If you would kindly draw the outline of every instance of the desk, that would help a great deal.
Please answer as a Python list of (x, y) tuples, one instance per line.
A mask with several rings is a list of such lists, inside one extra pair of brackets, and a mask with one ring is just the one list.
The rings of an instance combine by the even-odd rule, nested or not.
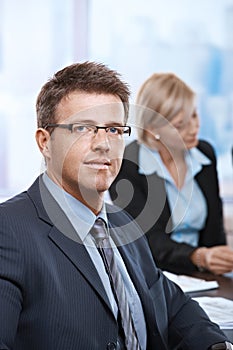
[[(219, 288), (216, 289), (190, 293), (188, 294), (192, 297), (199, 297), (203, 296), (214, 297), (223, 297), (228, 299), (233, 300), (233, 274), (232, 274), (228, 276), (219, 276), (206, 272), (196, 272), (192, 274), (192, 276), (210, 281), (212, 280), (216, 280), (219, 284)], [(233, 342), (233, 329), (228, 329), (226, 330), (222, 329), (231, 342)]]
[(206, 272), (194, 272), (191, 276), (207, 280), (208, 281), (215, 280), (219, 283), (219, 288), (211, 290), (190, 293), (191, 296), (194, 297), (206, 296), (213, 297), (223, 297), (228, 299), (233, 300), (233, 274), (230, 276), (219, 276)]

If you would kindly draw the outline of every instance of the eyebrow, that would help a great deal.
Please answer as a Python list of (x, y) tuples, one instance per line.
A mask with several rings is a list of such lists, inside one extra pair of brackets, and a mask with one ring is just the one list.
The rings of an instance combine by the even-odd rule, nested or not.
[[(92, 120), (88, 120), (87, 119), (83, 120), (78, 120), (70, 122), (70, 124), (77, 124), (75, 123), (80, 124), (95, 125), (96, 125), (96, 121)], [(125, 124), (123, 123), (124, 124), (118, 123), (115, 121), (111, 121), (104, 124), (107, 126), (121, 126)]]

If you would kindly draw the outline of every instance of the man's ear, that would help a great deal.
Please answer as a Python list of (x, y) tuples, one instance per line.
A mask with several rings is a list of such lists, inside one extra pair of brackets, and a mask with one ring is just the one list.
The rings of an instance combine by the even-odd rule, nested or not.
[(50, 133), (46, 130), (42, 128), (38, 128), (35, 135), (36, 141), (41, 153), (43, 154), (44, 158), (49, 158), (50, 156), (49, 147), (50, 137)]

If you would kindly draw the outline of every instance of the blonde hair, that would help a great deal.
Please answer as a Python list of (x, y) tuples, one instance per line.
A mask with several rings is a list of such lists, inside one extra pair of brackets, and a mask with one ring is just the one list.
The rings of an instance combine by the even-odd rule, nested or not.
[(138, 142), (144, 142), (146, 136), (144, 131), (152, 126), (160, 127), (161, 123), (170, 122), (178, 113), (182, 111), (187, 115), (192, 114), (195, 106), (195, 94), (191, 88), (173, 73), (155, 73), (146, 80), (141, 86), (137, 95), (136, 102), (137, 106), (135, 115), (138, 137)]

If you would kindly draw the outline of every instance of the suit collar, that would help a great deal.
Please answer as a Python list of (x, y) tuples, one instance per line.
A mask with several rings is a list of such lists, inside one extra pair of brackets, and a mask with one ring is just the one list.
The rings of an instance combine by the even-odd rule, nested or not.
[(111, 309), (110, 303), (102, 283), (95, 266), (90, 258), (88, 253), (83, 244), (74, 241), (67, 236), (62, 233), (54, 226), (53, 226), (49, 234), (49, 237), (53, 242), (64, 254), (79, 271), (92, 287), (95, 290), (108, 306)]
[(86, 249), (80, 240), (74, 228), (61, 208), (49, 192), (43, 182), (41, 176), (39, 176), (27, 192), (33, 202), (38, 214), (39, 218), (51, 226), (48, 236), (52, 241), (63, 253), (80, 272), (84, 277), (96, 291), (108, 306), (111, 309), (109, 301), (97, 271)]

